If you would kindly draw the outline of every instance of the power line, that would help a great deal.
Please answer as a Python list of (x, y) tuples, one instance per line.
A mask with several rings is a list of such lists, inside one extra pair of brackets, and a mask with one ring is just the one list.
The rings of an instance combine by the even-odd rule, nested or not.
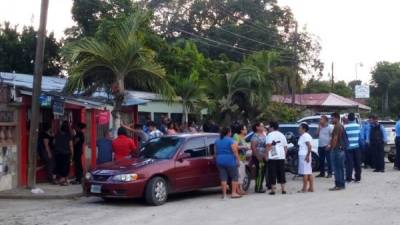
[[(260, 44), (276, 49), (287, 50), (287, 49), (271, 44), (268, 44), (264, 42), (251, 38), (250, 38), (234, 32), (226, 30), (220, 27), (214, 26), (215, 28), (223, 31), (232, 35)], [(251, 23), (251, 22), (244, 19), (238, 18), (230, 13), (227, 13), (228, 10), (223, 6), (217, 3), (216, 4), (224, 8), (223, 11), (224, 14), (235, 18), (237, 22), (240, 20), (246, 22), (244, 23), (249, 23), (253, 24), (253, 27), (256, 27), (257, 29), (261, 29), (260, 31), (268, 33), (271, 33), (268, 31), (262, 30), (262, 29), (255, 26), (254, 23)], [(187, 10), (191, 10), (189, 8), (181, 6), (185, 9)], [(257, 50), (253, 50), (251, 51), (255, 51)]]
[[(220, 10), (223, 11), (224, 14), (236, 19), (237, 22), (242, 21), (243, 23), (247, 23), (247, 25), (256, 29), (267, 34), (271, 34), (271, 32), (267, 30), (266, 30), (262, 27), (260, 27), (254, 23), (248, 20), (235, 16), (233, 12), (229, 11), (224, 5), (220, 4), (217, 2), (215, 2), (215, 3)], [(279, 46), (274, 46), (277, 47)]]
[(230, 44), (218, 41), (204, 37), (201, 36), (193, 33), (191, 32), (186, 31), (179, 29), (177, 29), (177, 31), (190, 35), (196, 37), (206, 40), (210, 42), (217, 43), (217, 44), (232, 48), (234, 48), (238, 50), (246, 51), (249, 52), (254, 53), (257, 51), (247, 49), (240, 47), (235, 46)]
[[(209, 42), (203, 41), (199, 39), (195, 39), (191, 38), (190, 40), (194, 40), (193, 41), (201, 43), (205, 45), (218, 48), (224, 50), (226, 50), (226, 48), (224, 48), (218, 45), (210, 44)], [(237, 50), (233, 49), (231, 49), (231, 51), (236, 52), (245, 56), (249, 55), (248, 54), (248, 53), (241, 52)]]
[(279, 46), (275, 46), (271, 44), (268, 44), (264, 42), (259, 41), (255, 39), (247, 37), (237, 33), (231, 32), (233, 31), (226, 30), (220, 27), (214, 27), (217, 29), (221, 30), (230, 34), (247, 40), (252, 41), (256, 43), (264, 45), (269, 47), (274, 48), (285, 50), (286, 50), (286, 49), (278, 47)]

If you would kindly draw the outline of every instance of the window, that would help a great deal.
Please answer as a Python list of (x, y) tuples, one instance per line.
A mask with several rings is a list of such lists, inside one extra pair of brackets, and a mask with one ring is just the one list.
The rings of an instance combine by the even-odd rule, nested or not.
[(149, 112), (140, 112), (138, 113), (139, 119), (139, 123), (143, 125), (145, 125), (148, 120), (151, 120), (151, 113)]
[(174, 137), (163, 137), (159, 138), (156, 138), (151, 140), (142, 148), (139, 156), (142, 158), (163, 159), (170, 159), (176, 152), (181, 145), (183, 139)]
[(182, 121), (182, 113), (171, 113), (171, 120), (176, 123), (181, 123)]
[(207, 137), (206, 140), (206, 145), (208, 149), (208, 155), (214, 155), (215, 151), (215, 141), (219, 138), (216, 136), (214, 137)]
[(204, 138), (193, 138), (195, 139), (190, 139), (186, 144), (184, 148), (184, 153), (189, 153), (191, 156), (191, 158), (203, 157), (207, 155), (207, 149), (205, 145), (205, 141)]
[(162, 121), (163, 118), (168, 118), (168, 113), (160, 113), (156, 112), (158, 113), (154, 113), (154, 122), (158, 125), (160, 125)]

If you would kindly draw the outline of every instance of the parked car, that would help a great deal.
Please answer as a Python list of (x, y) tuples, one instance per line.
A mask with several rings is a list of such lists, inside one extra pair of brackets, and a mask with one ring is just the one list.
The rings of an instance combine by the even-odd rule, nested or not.
[(191, 191), (204, 188), (212, 187), (216, 187), (220, 185), (218, 172), (215, 161), (212, 155), (212, 151), (215, 142), (219, 135), (201, 133), (199, 134), (185, 134), (156, 138), (151, 140), (141, 148), (140, 152), (138, 157), (128, 157), (122, 160), (101, 165), (86, 174), (86, 181), (84, 187), (85, 193), (89, 196), (97, 196), (105, 199), (116, 198), (137, 198), (144, 197), (148, 204), (153, 205), (161, 205), (166, 202), (169, 194), (174, 193)]
[[(326, 115), (328, 118), (330, 124), (331, 122), (331, 116), (330, 114), (326, 114), (320, 113), (322, 114), (319, 114), (312, 116), (305, 117), (297, 121), (297, 123), (317, 124), (318, 124), (320, 119), (322, 115)], [(348, 115), (348, 113), (342, 113), (344, 114), (340, 114), (342, 124), (343, 123), (344, 123)], [(361, 123), (361, 119), (359, 113), (355, 113), (356, 117), (356, 121), (357, 123)]]
[(388, 159), (390, 162), (394, 162), (395, 161), (396, 151), (395, 140), (396, 136), (395, 129), (396, 121), (390, 120), (380, 120), (379, 123), (383, 125), (387, 134), (388, 140), (387, 144), (385, 146), (385, 152), (387, 155)]

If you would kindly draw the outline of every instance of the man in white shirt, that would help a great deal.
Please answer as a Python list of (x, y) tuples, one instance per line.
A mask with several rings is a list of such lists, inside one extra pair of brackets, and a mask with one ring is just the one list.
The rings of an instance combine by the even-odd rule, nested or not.
[(268, 179), (271, 186), (271, 190), (270, 195), (275, 195), (276, 187), (277, 180), (281, 186), (282, 194), (286, 194), (285, 185), (286, 181), (285, 172), (285, 161), (287, 150), (287, 142), (286, 137), (278, 130), (280, 125), (276, 122), (269, 122), (269, 128), (270, 132), (268, 134), (266, 138), (266, 155), (268, 167)]

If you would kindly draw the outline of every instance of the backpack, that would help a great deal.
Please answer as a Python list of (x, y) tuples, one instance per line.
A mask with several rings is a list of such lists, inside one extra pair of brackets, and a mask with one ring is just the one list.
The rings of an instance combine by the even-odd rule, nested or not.
[(346, 150), (348, 149), (350, 144), (347, 133), (345, 130), (345, 129), (341, 124), (341, 133), (339, 143), (339, 149), (342, 150)]

